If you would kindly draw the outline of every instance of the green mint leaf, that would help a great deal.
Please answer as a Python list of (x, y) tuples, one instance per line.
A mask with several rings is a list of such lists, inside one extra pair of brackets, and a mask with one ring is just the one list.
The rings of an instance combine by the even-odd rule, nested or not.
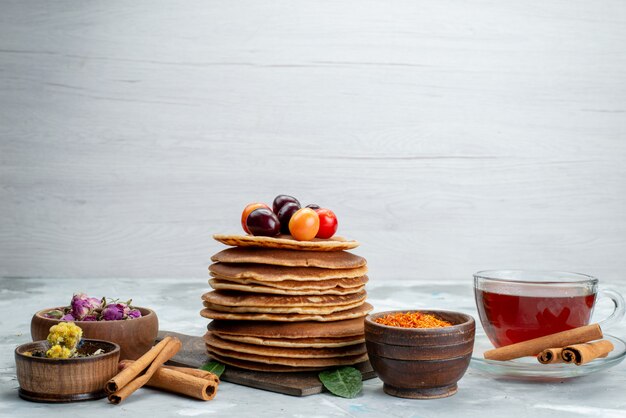
[(210, 361), (208, 362), (199, 368), (201, 369), (210, 372), (220, 377), (225, 370), (225, 365), (215, 361)]
[(325, 388), (335, 395), (346, 398), (353, 398), (361, 392), (363, 384), (362, 383), (362, 376), (360, 371), (352, 367), (344, 367), (333, 370), (321, 371), (318, 376)]

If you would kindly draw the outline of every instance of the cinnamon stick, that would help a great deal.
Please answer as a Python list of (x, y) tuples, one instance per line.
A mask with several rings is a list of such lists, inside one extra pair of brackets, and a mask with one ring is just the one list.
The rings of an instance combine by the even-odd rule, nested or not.
[(549, 348), (542, 351), (537, 357), (538, 361), (542, 364), (549, 364), (564, 363), (561, 355), (563, 348)]
[[(219, 378), (214, 374), (203, 370), (190, 368), (167, 366), (160, 366), (145, 385), (152, 387), (206, 401), (213, 399), (216, 395), (219, 383)], [(119, 363), (121, 368), (126, 368), (132, 365), (132, 361), (125, 360)]]
[[(113, 393), (108, 396), (109, 401), (114, 404), (118, 404), (128, 397), (135, 391), (147, 383), (160, 366), (174, 356), (179, 351), (182, 346), (182, 344), (178, 338), (172, 338), (168, 340), (143, 374), (135, 378)], [(138, 363), (143, 364), (142, 357), (127, 369), (133, 369), (133, 366)], [(123, 371), (117, 375), (120, 375), (127, 370), (123, 370)], [(162, 342), (168, 338), (166, 337)]]
[(602, 338), (602, 330), (598, 324), (593, 324), (584, 326), (565, 331), (502, 347), (484, 352), (484, 359), (505, 361), (527, 356), (535, 356), (539, 353), (548, 348), (557, 347), (563, 347), (574, 344), (584, 343)]
[(138, 376), (142, 371), (146, 369), (159, 354), (165, 345), (167, 345), (172, 338), (168, 336), (161, 341), (133, 363), (131, 367), (126, 368), (120, 373), (119, 373), (107, 382), (105, 386), (105, 391), (107, 394), (111, 394), (117, 391), (126, 385)]
[(614, 349), (614, 345), (609, 340), (601, 340), (590, 343), (578, 344), (563, 348), (562, 355), (563, 360), (567, 363), (573, 363), (579, 366), (587, 363), (595, 359), (605, 357)]
[(191, 368), (171, 366), (164, 365), (163, 368), (165, 368), (177, 371), (214, 382), (217, 384), (220, 382), (219, 377), (215, 374), (204, 370)]
[[(219, 378), (216, 374), (200, 369), (191, 368), (187, 367), (182, 367), (166, 365), (163, 365), (159, 368), (165, 368), (177, 371), (201, 378), (216, 382), (218, 385), (220, 381)], [(129, 359), (120, 361), (118, 366), (120, 370), (127, 368), (131, 364), (135, 362), (135, 360), (127, 360)]]

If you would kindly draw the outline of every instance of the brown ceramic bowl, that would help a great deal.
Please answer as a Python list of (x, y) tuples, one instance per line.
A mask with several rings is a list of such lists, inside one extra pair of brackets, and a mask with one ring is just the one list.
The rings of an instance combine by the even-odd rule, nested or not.
[(470, 362), (474, 344), (475, 322), (471, 316), (456, 312), (432, 310), (420, 310), (419, 312), (432, 314), (453, 324), (449, 327), (437, 328), (405, 328), (382, 325), (374, 322), (378, 318), (386, 315), (408, 311), (388, 311), (368, 315), (365, 319), (365, 337), (369, 360), (373, 368), (384, 383), (383, 390), (388, 394), (399, 397), (418, 399), (432, 399), (450, 396), (457, 392), (457, 383), (464, 374)]
[(105, 341), (89, 339), (83, 339), (79, 352), (92, 353), (101, 348), (106, 353), (90, 357), (63, 359), (52, 359), (25, 355), (24, 352), (43, 351), (49, 349), (49, 343), (45, 340), (28, 343), (18, 346), (15, 351), (16, 369), (19, 386), (19, 396), (24, 399), (39, 402), (67, 402), (103, 398), (105, 394), (104, 389), (106, 382), (116, 375), (120, 353), (120, 348), (117, 344)]
[[(117, 343), (120, 347), (120, 359), (130, 359), (135, 360), (149, 350), (153, 345), (158, 333), (158, 319), (155, 312), (147, 308), (137, 307), (141, 311), (142, 317), (136, 319), (112, 321), (74, 321), (83, 331), (83, 338), (97, 339)], [(44, 317), (44, 314), (54, 309), (63, 309), (61, 308), (51, 308), (38, 311), (31, 320), (31, 334), (33, 341), (44, 340), (48, 337), (50, 326), (58, 324), (61, 320)]]

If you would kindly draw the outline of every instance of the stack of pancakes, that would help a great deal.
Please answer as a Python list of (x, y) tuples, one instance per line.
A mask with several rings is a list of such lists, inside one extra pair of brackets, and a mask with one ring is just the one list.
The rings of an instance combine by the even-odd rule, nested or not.
[(359, 246), (356, 241), (346, 241), (340, 238), (302, 242), (283, 237), (278, 238), (216, 235), (218, 241), (235, 247), (221, 251), (212, 257), (213, 264), (209, 267), (211, 277), (209, 283), (214, 290), (203, 295), (204, 307), (200, 315), (213, 319), (204, 338), (210, 356), (223, 363), (251, 370), (281, 372), (318, 370), (333, 366), (356, 364), (367, 360), (362, 319), (372, 308), (366, 301), (367, 266), (365, 259), (345, 251)]

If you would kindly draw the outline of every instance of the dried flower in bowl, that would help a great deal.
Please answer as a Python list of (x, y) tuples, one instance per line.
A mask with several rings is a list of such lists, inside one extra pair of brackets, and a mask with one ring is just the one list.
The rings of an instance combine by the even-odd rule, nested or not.
[(67, 402), (101, 398), (105, 396), (103, 389), (106, 381), (116, 374), (121, 349), (116, 343), (96, 339), (82, 338), (83, 330), (74, 323), (59, 322), (49, 328), (47, 338), (20, 345), (15, 350), (16, 372), (19, 385), (19, 396), (24, 399), (40, 402)]
[(74, 294), (70, 303), (71, 311), (72, 316), (77, 319), (81, 319), (87, 316), (93, 312), (97, 309), (101, 308), (105, 302), (104, 298), (100, 299), (88, 297), (86, 294), (81, 293), (77, 294)]
[(53, 345), (46, 351), (45, 356), (47, 358), (59, 358), (64, 359), (71, 358), (72, 356), (72, 351), (66, 347), (59, 345)]
[(62, 322), (51, 327), (47, 340), (51, 345), (50, 349), (46, 352), (46, 357), (53, 358), (69, 358), (75, 356), (77, 348), (82, 337), (82, 329), (71, 322)]
[(92, 350), (86, 349), (82, 342), (82, 329), (72, 322), (62, 322), (51, 327), (47, 340), (48, 346), (47, 350), (36, 350), (29, 352), (25, 352), (24, 354), (35, 357), (42, 357), (54, 359), (66, 359), (84, 357), (89, 357), (104, 353), (103, 349)]
[(110, 299), (107, 303), (107, 298), (103, 297), (101, 299), (90, 297), (83, 293), (75, 293), (72, 298), (69, 306), (64, 307), (51, 310), (44, 314), (45, 317), (53, 319), (59, 319), (63, 321), (108, 321), (134, 319), (138, 318), (142, 316), (141, 311), (131, 305), (132, 301), (122, 302), (116, 299)]

